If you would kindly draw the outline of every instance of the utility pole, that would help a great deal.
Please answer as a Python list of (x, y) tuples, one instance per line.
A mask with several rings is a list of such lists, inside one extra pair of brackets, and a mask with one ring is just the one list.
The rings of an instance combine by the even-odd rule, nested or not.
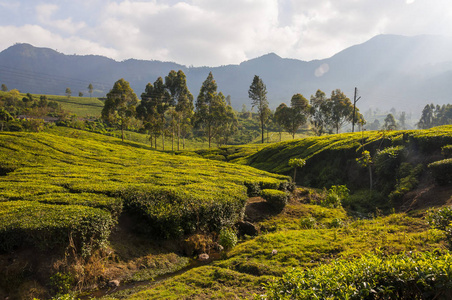
[(353, 113), (352, 128), (352, 132), (354, 132), (355, 118), (356, 107), (356, 103), (360, 100), (361, 97), (356, 98), (357, 96), (357, 89), (355, 86), (354, 95), (354, 100)]

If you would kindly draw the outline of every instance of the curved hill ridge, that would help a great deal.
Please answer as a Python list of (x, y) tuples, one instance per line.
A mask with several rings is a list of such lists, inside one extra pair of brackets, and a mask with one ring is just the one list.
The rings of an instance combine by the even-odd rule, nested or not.
[(48, 48), (37, 48), (27, 44), (16, 44), (0, 53), (0, 78), (10, 89), (16, 88), (24, 92), (39, 94), (64, 94), (66, 87), (70, 87), (74, 93), (81, 91), (86, 94), (88, 84), (93, 83), (95, 96), (104, 96), (118, 78), (123, 78), (130, 82), (137, 95), (141, 94), (148, 82), (153, 82), (160, 76), (165, 77), (170, 70), (182, 70), (186, 73), (189, 89), (196, 96), (208, 73), (212, 71), (221, 91), (226, 95), (231, 95), (233, 106), (238, 110), (244, 103), (249, 106), (248, 89), (254, 75), (259, 75), (267, 86), (270, 105), (273, 109), (282, 102), (288, 102), (293, 94), (302, 93), (308, 98), (319, 88), (328, 94), (334, 89), (340, 88), (352, 99), (354, 87), (358, 87), (362, 99), (359, 104), (362, 110), (372, 107), (387, 110), (393, 107), (399, 110), (407, 110), (408, 106), (411, 112), (418, 113), (428, 100), (442, 105), (450, 100), (448, 83), (452, 81), (452, 38), (437, 36), (420, 36), (408, 37), (392, 35), (379, 35), (364, 43), (350, 47), (327, 59), (308, 61), (282, 58), (273, 53), (235, 65), (216, 67), (188, 67), (175, 63), (150, 60), (146, 61), (132, 59), (120, 62), (100, 56), (89, 55), (83, 56), (62, 54)]

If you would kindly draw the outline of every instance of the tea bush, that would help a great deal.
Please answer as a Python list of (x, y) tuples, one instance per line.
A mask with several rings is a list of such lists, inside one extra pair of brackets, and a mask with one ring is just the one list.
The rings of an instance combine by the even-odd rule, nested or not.
[(428, 165), (428, 167), (432, 173), (433, 176), (438, 184), (442, 185), (446, 185), (451, 183), (452, 181), (452, 158), (448, 158), (450, 159), (446, 159), (434, 162)]
[(452, 145), (447, 145), (443, 147), (442, 146), (442, 150), (441, 153), (447, 158), (451, 158), (452, 156)]
[(105, 246), (114, 222), (110, 214), (100, 209), (83, 206), (73, 205), (60, 205), (42, 204), (38, 202), (26, 201), (11, 201), (0, 203), (0, 252), (8, 252), (19, 247), (33, 245), (42, 250), (56, 248), (65, 248), (69, 243), (70, 237), (77, 249), (84, 255), (89, 255), (94, 249), (101, 248)]
[(448, 253), (441, 255), (435, 253), (428, 252), (410, 255), (404, 254), (387, 256), (370, 254), (354, 261), (342, 260), (337, 260), (329, 264), (323, 265), (317, 268), (304, 270), (296, 269), (285, 274), (279, 279), (266, 285), (266, 294), (255, 299), (445, 299), (452, 291), (452, 255)]
[(275, 210), (279, 211), (283, 210), (286, 205), (288, 201), (288, 196), (287, 192), (271, 189), (263, 189), (261, 193), (262, 198), (264, 198)]
[[(92, 133), (65, 128), (57, 127), (46, 132), (30, 133), (0, 132), (0, 202), (8, 203), (18, 201), (39, 207), (44, 204), (56, 208), (62, 218), (70, 218), (69, 214), (70, 208), (79, 207), (86, 211), (99, 213), (102, 219), (106, 212), (113, 223), (123, 210), (134, 215), (141, 222), (139, 226), (143, 231), (163, 238), (183, 235), (199, 231), (218, 231), (225, 226), (231, 226), (242, 217), (247, 197), (247, 185), (254, 186), (260, 189), (282, 187), (289, 177), (272, 174), (246, 166), (179, 155), (175, 155), (149, 150), (149, 146), (132, 142), (122, 142), (118, 139)], [(3, 230), (13, 232), (17, 229), (21, 231), (19, 223), (15, 223)], [(24, 211), (16, 218), (31, 218), (31, 214)], [(51, 226), (42, 228), (42, 232), (54, 231)], [(55, 224), (57, 228), (63, 227), (56, 218)], [(49, 214), (49, 222), (58, 216)], [(67, 240), (67, 233), (63, 238)]]

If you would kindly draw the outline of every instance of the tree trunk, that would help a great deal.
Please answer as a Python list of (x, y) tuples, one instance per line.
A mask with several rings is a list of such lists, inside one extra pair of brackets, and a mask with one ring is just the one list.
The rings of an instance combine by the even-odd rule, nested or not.
[(208, 129), (208, 138), (209, 150), (211, 147), (211, 127), (209, 124)]
[(265, 121), (261, 120), (261, 127), (262, 131), (261, 129), (262, 137), (262, 145), (264, 142), (264, 122)]
[(124, 127), (122, 123), (121, 125), (121, 132), (122, 142), (124, 142)]
[(370, 190), (372, 190), (373, 183), (372, 176), (372, 170), (370, 164), (369, 167), (369, 171), (370, 185)]
[(164, 132), (162, 129), (162, 149), (164, 152), (165, 148), (165, 139)]
[(180, 133), (181, 135), (180, 130), (180, 124), (178, 124), (178, 133), (177, 148), (178, 152), (180, 149)]
[(296, 185), (296, 173), (297, 167), (294, 167), (294, 171), (293, 180)]

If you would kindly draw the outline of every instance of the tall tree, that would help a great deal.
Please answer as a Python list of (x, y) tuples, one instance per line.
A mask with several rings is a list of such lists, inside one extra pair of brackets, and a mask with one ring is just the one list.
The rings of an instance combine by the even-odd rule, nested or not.
[(434, 119), (434, 113), (435, 107), (432, 102), (432, 104), (427, 104), (424, 108), (422, 112), (421, 117), (417, 125), (419, 129), (427, 129), (433, 127)]
[(154, 137), (155, 143), (155, 148), (157, 145), (157, 137), (162, 136), (162, 148), (164, 151), (165, 145), (166, 120), (165, 115), (170, 105), (170, 96), (161, 77), (160, 77), (154, 82), (154, 86), (150, 83), (146, 84), (145, 92), (141, 94), (142, 102), (138, 105), (137, 110), (138, 117), (144, 121), (146, 129), (150, 131), (151, 138)]
[(131, 120), (136, 114), (136, 105), (138, 101), (136, 95), (130, 86), (128, 82), (123, 79), (118, 79), (120, 80), (116, 81), (113, 87), (108, 94), (104, 106), (102, 110), (102, 118), (107, 121), (118, 125), (121, 129), (121, 133), (122, 141), (124, 141), (124, 130), (128, 125)]
[(88, 91), (90, 95), (90, 99), (92, 97), (93, 89), (93, 85), (90, 83), (88, 86)]
[(330, 113), (329, 124), (335, 129), (337, 134), (340, 128), (347, 123), (352, 122), (353, 118), (353, 105), (350, 100), (340, 89), (332, 90), (331, 98), (329, 100), (328, 106)]
[(316, 135), (320, 136), (327, 131), (326, 128), (328, 124), (328, 121), (330, 117), (330, 112), (328, 102), (325, 94), (322, 90), (317, 90), (315, 95), (311, 95), (310, 101), (311, 107), (311, 113), (310, 120), (312, 128)]
[(186, 76), (182, 70), (180, 70), (176, 73), (173, 69), (165, 78), (165, 86), (169, 92), (170, 98), (169, 105), (174, 107), (174, 111), (170, 114), (172, 122), (171, 121), (172, 136), (174, 140), (175, 130), (177, 128), (177, 135), (178, 139), (177, 144), (177, 149), (180, 150), (180, 139), (182, 132), (182, 128), (187, 128), (192, 118), (194, 106), (193, 103), (193, 96), (188, 89), (186, 80)]
[(383, 128), (386, 130), (394, 130), (398, 127), (395, 119), (393, 115), (393, 114), (389, 113), (384, 120), (384, 123)]
[(210, 149), (212, 139), (218, 134), (220, 126), (223, 121), (224, 111), (226, 107), (225, 97), (222, 93), (218, 94), (217, 91), (217, 85), (211, 72), (210, 73), (202, 85), (196, 102), (196, 110), (195, 115), (196, 121), (196, 125), (202, 129), (203, 129), (208, 139), (209, 147)]
[(69, 98), (71, 97), (71, 90), (68, 86), (65, 91), (66, 96)]
[(264, 143), (264, 126), (268, 118), (268, 105), (266, 85), (264, 84), (262, 80), (259, 76), (255, 75), (251, 85), (248, 92), (249, 97), (252, 101), (252, 108), (256, 107), (258, 116), (260, 123), (261, 131), (262, 143)]
[(297, 94), (292, 97), (291, 102), (291, 107), (287, 107), (285, 104), (281, 104), (277, 109), (275, 113), (275, 118), (280, 125), (288, 132), (292, 135), (292, 138), (294, 138), (296, 133), (301, 126), (306, 123), (307, 119), (307, 115), (309, 114), (311, 108), (307, 100), (302, 94)]

